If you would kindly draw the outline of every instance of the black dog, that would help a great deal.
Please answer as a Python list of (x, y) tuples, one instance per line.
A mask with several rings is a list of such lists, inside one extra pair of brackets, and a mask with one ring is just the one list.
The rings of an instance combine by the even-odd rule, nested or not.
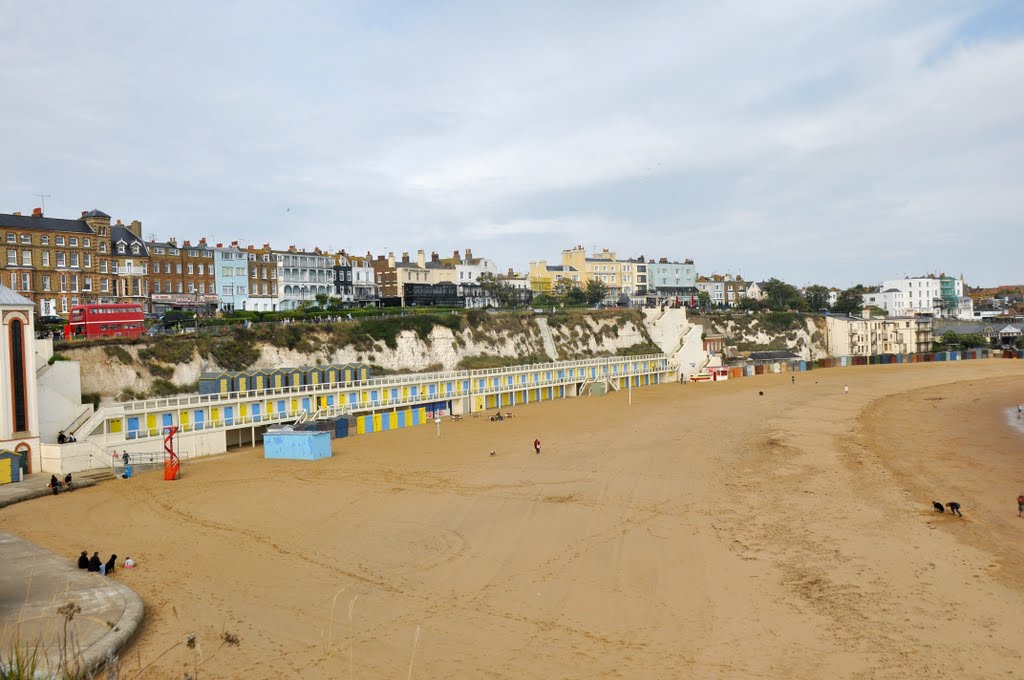
[(960, 504), (956, 502), (950, 502), (945, 505), (949, 508), (951, 513), (954, 513), (959, 516), (964, 517), (960, 511)]
[(936, 512), (943, 513), (945, 512), (943, 504), (937, 501), (933, 501), (933, 506)]

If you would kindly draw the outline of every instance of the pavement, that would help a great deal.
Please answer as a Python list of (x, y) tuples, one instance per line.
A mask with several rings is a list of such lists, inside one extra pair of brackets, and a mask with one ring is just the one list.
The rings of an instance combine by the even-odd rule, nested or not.
[[(52, 494), (52, 490), (49, 486), (50, 475), (46, 473), (37, 473), (24, 476), (23, 481), (4, 484), (0, 484), (0, 508), (16, 503)], [(96, 485), (95, 479), (76, 479), (73, 474), (73, 487), (77, 489)]]
[[(11, 534), (0, 532), (0, 633), (0, 670), (14, 643), (38, 645), (38, 677), (57, 677), (65, 638), (65, 614), (58, 610), (72, 602), (80, 608), (67, 623), (67, 655), (76, 661), (80, 670), (93, 671), (117, 654), (132, 637), (143, 621), (144, 609), (141, 598), (117, 579), (78, 569), (76, 563)], [(23, 482), (0, 485), (0, 507), (50, 494), (48, 474), (27, 475)], [(74, 482), (76, 489), (96, 485), (94, 479), (84, 479)]]

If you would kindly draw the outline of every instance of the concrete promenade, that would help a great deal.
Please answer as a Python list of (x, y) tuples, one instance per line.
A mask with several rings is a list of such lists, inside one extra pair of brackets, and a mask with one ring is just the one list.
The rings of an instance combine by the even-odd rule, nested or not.
[[(58, 610), (72, 602), (80, 609), (67, 624), (67, 649), (73, 663), (84, 669), (94, 669), (118, 653), (131, 638), (142, 623), (144, 610), (141, 598), (117, 580), (117, 575), (108, 577), (78, 569), (73, 559), (56, 555), (12, 534), (0, 532), (0, 561), (5, 566), (0, 572), (0, 662), (6, 661), (14, 643), (38, 648), (38, 677), (55, 676), (61, 662), (66, 616)], [(0, 485), (0, 507), (49, 494), (49, 475), (31, 475), (24, 482)], [(94, 480), (81, 480), (78, 489), (95, 485)]]
[[(52, 489), (48, 486), (50, 479), (50, 475), (46, 473), (35, 473), (37, 474), (26, 475), (23, 481), (6, 484), (0, 484), (0, 508), (16, 503), (52, 494)], [(84, 479), (78, 480), (73, 478), (73, 486), (75, 490), (96, 485), (95, 479)], [(68, 493), (64, 491), (60, 493)]]

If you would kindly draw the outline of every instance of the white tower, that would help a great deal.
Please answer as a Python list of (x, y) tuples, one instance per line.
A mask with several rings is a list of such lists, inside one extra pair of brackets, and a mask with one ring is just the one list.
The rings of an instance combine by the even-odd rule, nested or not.
[(21, 456), (28, 472), (39, 472), (40, 443), (35, 358), (35, 336), (33, 316), (34, 303), (0, 284), (0, 450), (8, 450)]

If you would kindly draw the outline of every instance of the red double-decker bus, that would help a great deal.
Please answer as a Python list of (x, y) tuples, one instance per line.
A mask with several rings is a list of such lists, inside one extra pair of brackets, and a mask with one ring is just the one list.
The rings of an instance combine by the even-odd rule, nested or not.
[(64, 339), (106, 337), (137, 337), (145, 333), (144, 314), (141, 305), (126, 303), (124, 304), (95, 304), (79, 305), (72, 307), (68, 324), (64, 325)]

